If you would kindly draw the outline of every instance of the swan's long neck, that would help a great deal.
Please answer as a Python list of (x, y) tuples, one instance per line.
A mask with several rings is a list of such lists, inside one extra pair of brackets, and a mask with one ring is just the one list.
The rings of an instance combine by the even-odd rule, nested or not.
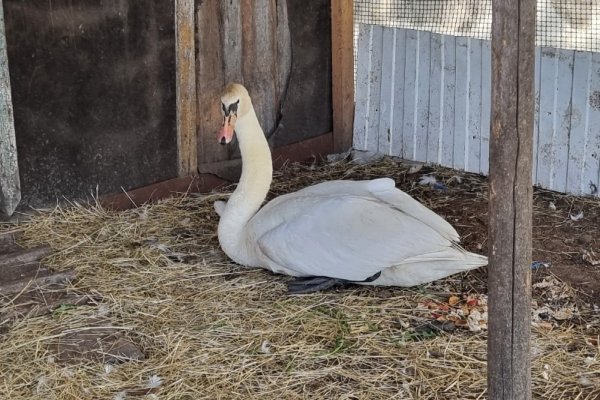
[(252, 107), (249, 112), (237, 120), (235, 129), (239, 144), (242, 160), (242, 170), (241, 177), (236, 189), (230, 197), (224, 212), (221, 216), (218, 229), (219, 240), (222, 248), (229, 257), (238, 263), (248, 265), (252, 260), (251, 250), (246, 240), (245, 229), (248, 222), (260, 208), (269, 190), (272, 179), (272, 162), (270, 150), (266, 138)]

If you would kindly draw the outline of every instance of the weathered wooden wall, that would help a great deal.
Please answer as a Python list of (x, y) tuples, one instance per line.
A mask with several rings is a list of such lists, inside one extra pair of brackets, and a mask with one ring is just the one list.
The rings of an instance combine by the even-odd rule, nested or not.
[(229, 82), (240, 82), (247, 86), (252, 98), (260, 122), (266, 133), (271, 133), (276, 124), (281, 100), (284, 93), (290, 72), (291, 60), (291, 49), (286, 1), (262, 0), (245, 0), (232, 2), (202, 1), (197, 3), (197, 44), (198, 48), (197, 63), (197, 83), (198, 107), (200, 111), (199, 130), (199, 159), (202, 164), (225, 160), (233, 150), (219, 145), (214, 137), (221, 117), (219, 98), (222, 91)]
[[(428, 162), (477, 173), (488, 174), (491, 94), (491, 49), (489, 41), (406, 29), (361, 24), (358, 41), (356, 104), (353, 147), (371, 154), (387, 154), (417, 161)], [(600, 179), (600, 54), (592, 52), (538, 47), (536, 51), (535, 77), (536, 103), (533, 168), (532, 175), (535, 183), (546, 188), (568, 193), (599, 195)]]
[(240, 82), (248, 88), (261, 125), (275, 147), (296, 142), (331, 131), (331, 81), (330, 2), (322, 0), (307, 2), (295, 0), (242, 0), (225, 2), (207, 1), (197, 2), (197, 83), (198, 105), (198, 157), (201, 171), (218, 173), (233, 179), (235, 174), (223, 172), (224, 161), (239, 157), (235, 146), (222, 147), (217, 143), (215, 134), (221, 120), (219, 97), (224, 87), (231, 82)]
[(174, 2), (134, 0), (113, 2), (90, 0), (54, 0), (50, 2), (4, 0), (5, 18), (16, 133), (23, 198), (23, 203), (31, 205), (45, 204), (64, 198), (81, 198), (99, 190), (99, 194), (116, 192), (145, 185), (177, 176), (176, 134)]
[(18, 166), (11, 93), (4, 23), (4, 14), (2, 2), (0, 0), (0, 214), (12, 215), (21, 198)]
[[(274, 147), (287, 154), (294, 151), (290, 145), (313, 137), (318, 145), (315, 154), (330, 151), (332, 124), (331, 73), (331, 4), (329, 0), (277, 0), (195, 1), (195, 67), (185, 60), (194, 52), (178, 53), (180, 70), (196, 70), (196, 90), (180, 91), (181, 115), (195, 111), (192, 96), (197, 97), (196, 123), (192, 119), (180, 120), (180, 137), (177, 133), (175, 2), (133, 0), (114, 2), (55, 0), (51, 2), (28, 2), (5, 0), (4, 4), (17, 143), (24, 205), (44, 205), (62, 198), (81, 198), (93, 194), (116, 193), (195, 172), (194, 151), (188, 149), (196, 138), (201, 172), (223, 171), (221, 161), (233, 160), (234, 172), (239, 168), (238, 151), (217, 144), (215, 138), (221, 119), (218, 96), (228, 82), (239, 81), (247, 86), (253, 98), (258, 115)], [(183, 41), (191, 30), (181, 25), (178, 39)], [(189, 24), (193, 19), (186, 13), (177, 17)], [(180, 147), (188, 147), (186, 154), (178, 154), (178, 139)], [(235, 173), (220, 176), (238, 179)], [(192, 5), (193, 0), (186, 0), (180, 4)], [(197, 137), (186, 135), (196, 129)], [(302, 154), (310, 153), (304, 143)]]

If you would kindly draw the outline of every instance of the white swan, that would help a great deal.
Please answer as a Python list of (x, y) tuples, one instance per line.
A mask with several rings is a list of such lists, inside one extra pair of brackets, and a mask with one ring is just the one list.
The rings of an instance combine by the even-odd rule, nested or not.
[(222, 202), (215, 203), (215, 209), (219, 214), (218, 239), (223, 250), (234, 262), (251, 267), (261, 267), (275, 272), (298, 277), (314, 277), (289, 284), (290, 293), (304, 293), (328, 288), (339, 282), (350, 282), (369, 285), (412, 286), (433, 281), (455, 273), (487, 265), (487, 257), (468, 252), (458, 245), (459, 235), (449, 223), (402, 191), (396, 188), (393, 179), (385, 178), (363, 181), (333, 181), (321, 183), (277, 198), (260, 208), (269, 190), (272, 179), (272, 161), (269, 146), (258, 121), (247, 90), (239, 84), (230, 84), (221, 98), (224, 123), (217, 139), (224, 145), (232, 140), (235, 128), (243, 163), (240, 182), (226, 204)]

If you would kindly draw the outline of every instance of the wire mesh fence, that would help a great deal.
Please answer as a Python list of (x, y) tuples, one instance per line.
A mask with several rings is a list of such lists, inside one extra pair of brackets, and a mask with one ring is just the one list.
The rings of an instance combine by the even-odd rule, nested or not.
[[(410, 29), (424, 30), (444, 34), (491, 40), (492, 0), (354, 0), (354, 13), (355, 23), (362, 23)], [(587, 51), (600, 51), (600, 0), (537, 0), (536, 45)]]

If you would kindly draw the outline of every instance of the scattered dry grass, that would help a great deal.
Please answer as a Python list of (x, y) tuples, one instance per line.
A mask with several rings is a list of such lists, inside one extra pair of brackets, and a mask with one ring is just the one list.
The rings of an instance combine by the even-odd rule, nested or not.
[[(0, 338), (0, 398), (10, 399), (100, 399), (137, 398), (184, 399), (481, 399), (486, 397), (486, 334), (461, 328), (445, 333), (419, 329), (433, 317), (426, 303), (446, 303), (451, 295), (485, 294), (485, 269), (411, 289), (358, 287), (306, 296), (286, 296), (285, 284), (288, 278), (231, 264), (219, 249), (216, 234), (217, 216), (211, 204), (226, 194), (203, 196), (184, 195), (124, 212), (113, 212), (94, 206), (75, 205), (42, 212), (18, 226), (25, 232), (20, 242), (26, 246), (48, 244), (57, 251), (45, 263), (57, 269), (75, 268), (79, 277), (69, 290), (89, 295), (97, 304), (56, 310), (52, 315), (0, 322), (11, 327)], [(534, 327), (532, 349), (534, 397), (541, 399), (597, 399), (600, 395), (600, 323), (597, 310), (580, 300), (575, 317)], [(485, 226), (485, 216), (460, 210), (485, 203), (486, 187), (482, 177), (462, 174), (462, 182), (444, 193), (415, 184), (415, 176), (408, 174), (408, 167), (386, 159), (366, 166), (341, 162), (319, 166), (290, 165), (277, 173), (271, 195), (278, 195), (319, 181), (339, 178), (360, 179), (392, 175), (403, 188), (435, 210), (446, 210), (471, 250), (485, 249), (485, 234), (468, 235), (470, 227)], [(61, 365), (51, 351), (58, 329), (84, 329), (87, 321), (100, 315), (108, 318), (145, 352), (146, 360), (107, 366), (90, 360)], [(556, 307), (566, 302), (575, 302), (576, 295), (567, 287), (569, 294), (555, 298), (546, 291), (533, 292), (538, 306)], [(451, 170), (430, 170), (450, 186)], [(157, 386), (150, 395), (139, 395), (140, 389)]]

